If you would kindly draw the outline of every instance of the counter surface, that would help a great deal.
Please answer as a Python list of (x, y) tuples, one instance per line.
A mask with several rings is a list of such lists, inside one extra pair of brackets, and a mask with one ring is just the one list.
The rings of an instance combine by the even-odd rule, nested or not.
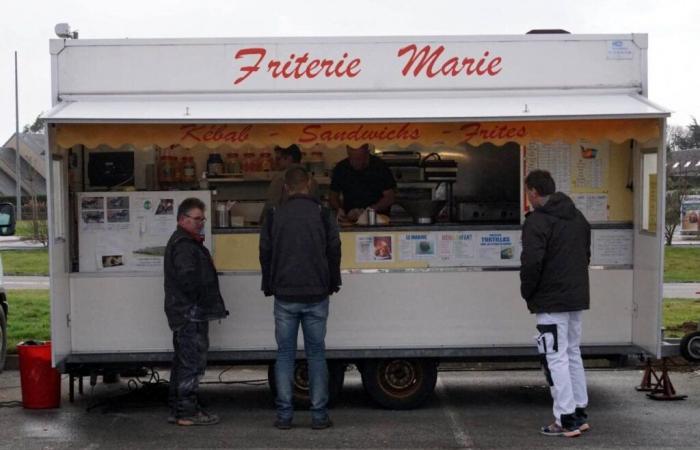
[[(340, 232), (375, 232), (417, 230), (424, 231), (473, 231), (491, 230), (495, 231), (502, 230), (517, 230), (521, 229), (521, 224), (509, 224), (484, 222), (476, 223), (441, 222), (427, 225), (408, 223), (398, 223), (386, 225), (362, 226), (358, 225), (354, 226), (342, 226)], [(246, 227), (224, 228), (212, 228), (212, 234), (239, 234), (260, 233), (260, 226), (248, 226)], [(634, 225), (630, 222), (602, 222), (590, 224), (593, 229), (632, 229)]]

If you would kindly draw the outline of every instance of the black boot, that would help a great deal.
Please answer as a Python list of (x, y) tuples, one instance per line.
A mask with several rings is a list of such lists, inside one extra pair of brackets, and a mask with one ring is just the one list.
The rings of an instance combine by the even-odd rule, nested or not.
[(563, 414), (560, 416), (562, 428), (569, 431), (577, 430), (578, 428), (576, 417), (574, 412), (573, 414)]
[(574, 415), (576, 422), (576, 424), (581, 432), (590, 431), (590, 426), (588, 423), (588, 417), (585, 408), (580, 408), (576, 407)]

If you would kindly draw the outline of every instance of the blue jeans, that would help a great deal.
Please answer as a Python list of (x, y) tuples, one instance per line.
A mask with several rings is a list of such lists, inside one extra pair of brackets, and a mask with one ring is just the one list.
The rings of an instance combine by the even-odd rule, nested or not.
[(325, 341), (326, 329), (329, 307), (329, 301), (327, 297), (324, 301), (313, 303), (300, 303), (286, 302), (275, 299), (274, 311), (275, 323), (275, 334), (278, 347), (275, 369), (277, 396), (276, 402), (278, 420), (291, 420), (293, 416), (293, 377), (299, 325), (301, 323), (303, 333), (305, 350), (308, 366), (312, 420), (324, 420), (327, 416), (328, 390), (328, 371), (325, 358)]

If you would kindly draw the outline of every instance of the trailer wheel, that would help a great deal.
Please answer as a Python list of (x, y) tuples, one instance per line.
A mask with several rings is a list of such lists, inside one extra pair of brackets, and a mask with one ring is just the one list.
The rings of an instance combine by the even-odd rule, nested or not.
[[(310, 391), (308, 375), (308, 363), (304, 360), (300, 360), (295, 363), (293, 378), (293, 400), (295, 408), (306, 409), (310, 408)], [(328, 361), (329, 383), (329, 407), (334, 405), (340, 396), (344, 382), (346, 368), (346, 364), (338, 361)], [(276, 397), (275, 364), (271, 363), (268, 367), (268, 382), (271, 393), (274, 399)]]
[(367, 360), (363, 363), (361, 372), (363, 385), (367, 393), (376, 403), (385, 408), (401, 410), (414, 408), (420, 405), (433, 393), (437, 379), (437, 365), (435, 361), (422, 359), (382, 359), (378, 360)]
[(682, 356), (687, 360), (691, 362), (696, 362), (700, 361), (700, 331), (696, 331), (688, 334), (683, 337), (680, 343), (680, 348)]
[(0, 307), (0, 373), (2, 373), (5, 364), (7, 348), (6, 321), (6, 318), (2, 307)]

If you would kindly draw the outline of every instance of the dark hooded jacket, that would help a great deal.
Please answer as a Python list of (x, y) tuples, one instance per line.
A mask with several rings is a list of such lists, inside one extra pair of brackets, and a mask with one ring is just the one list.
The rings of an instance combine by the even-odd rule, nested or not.
[(590, 260), (591, 228), (588, 222), (569, 197), (562, 193), (558, 192), (551, 195), (545, 205), (536, 209), (526, 217), (522, 232), (522, 247), (520, 276), (521, 282), (521, 295), (527, 302), (528, 309), (533, 313), (543, 313), (577, 311), (588, 309), (590, 300), (588, 267)]
[(220, 292), (217, 273), (209, 252), (205, 246), (182, 228), (178, 227), (169, 240), (166, 247), (164, 261), (165, 310), (170, 327), (174, 330), (191, 321), (207, 321), (223, 318), (228, 315)]

